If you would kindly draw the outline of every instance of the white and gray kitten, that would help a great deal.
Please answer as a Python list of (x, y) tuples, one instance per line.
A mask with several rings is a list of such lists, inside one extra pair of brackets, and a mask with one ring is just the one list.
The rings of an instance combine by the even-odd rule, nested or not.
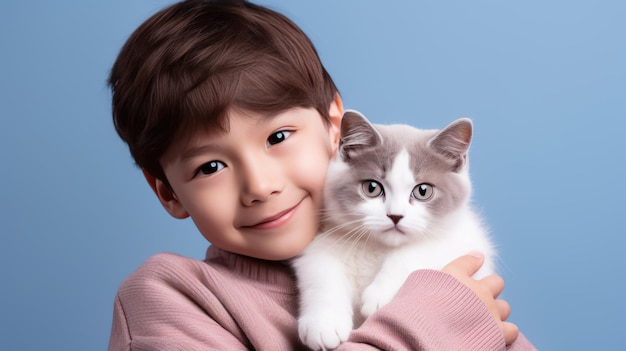
[(442, 130), (422, 130), (406, 125), (373, 125), (357, 111), (346, 111), (342, 121), (340, 146), (336, 157), (329, 166), (325, 189), (321, 231), (315, 239), (293, 263), (296, 273), (300, 295), (299, 336), (305, 344), (315, 350), (335, 348), (348, 338), (350, 331), (378, 309), (390, 301), (412, 271), (419, 269), (441, 269), (452, 260), (473, 250), (478, 250), (485, 254), (485, 263), (475, 277), (481, 277), (493, 273), (495, 252), (486, 230), (470, 204), (471, 184), (468, 169), (468, 154), (472, 133), (472, 122), (468, 119), (458, 119)]

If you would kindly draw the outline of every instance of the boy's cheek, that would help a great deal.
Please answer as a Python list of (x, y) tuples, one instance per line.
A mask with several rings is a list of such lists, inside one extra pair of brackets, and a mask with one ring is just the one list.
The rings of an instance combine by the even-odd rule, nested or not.
[[(318, 157), (316, 158), (308, 158), (300, 160), (297, 164), (293, 165), (292, 170), (298, 173), (296, 177), (301, 180), (302, 183), (300, 187), (304, 188), (310, 192), (315, 198), (320, 198), (322, 194), (329, 162), (329, 159), (324, 157)], [(317, 205), (321, 201), (316, 201)]]

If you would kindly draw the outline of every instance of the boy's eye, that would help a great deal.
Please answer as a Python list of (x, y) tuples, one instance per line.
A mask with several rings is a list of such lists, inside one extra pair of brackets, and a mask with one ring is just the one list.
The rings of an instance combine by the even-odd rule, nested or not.
[(200, 166), (197, 172), (196, 171), (196, 175), (202, 175), (200, 174), (206, 175), (214, 173), (224, 168), (225, 164), (220, 161), (210, 161)]
[(288, 138), (292, 133), (292, 131), (289, 131), (284, 130), (273, 133), (269, 136), (266, 143), (267, 146), (271, 146), (282, 142)]

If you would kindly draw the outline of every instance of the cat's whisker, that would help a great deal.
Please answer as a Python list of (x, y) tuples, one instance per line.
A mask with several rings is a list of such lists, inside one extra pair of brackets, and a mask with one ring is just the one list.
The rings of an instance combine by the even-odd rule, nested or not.
[[(363, 234), (363, 232), (367, 232), (366, 226), (362, 225), (360, 220), (357, 219), (340, 224), (333, 227), (325, 231), (323, 234), (325, 236), (331, 235), (337, 231), (341, 231), (341, 234), (336, 240), (333, 244), (340, 244), (342, 245), (348, 243), (352, 246), (359, 241)], [(348, 227), (352, 227), (353, 228), (345, 229)]]
[(349, 233), (349, 237), (351, 244), (343, 253), (344, 260), (347, 257), (353, 256), (352, 252), (356, 250), (357, 246), (359, 246), (361, 241), (363, 237), (366, 237), (363, 244), (365, 248), (368, 242), (371, 232), (365, 226), (361, 226), (356, 228)]
[(325, 230), (322, 234), (323, 236), (327, 236), (344, 229), (347, 227), (351, 226), (360, 222), (360, 220), (359, 219), (356, 219), (342, 223), (330, 228)]
[(363, 236), (367, 234), (368, 232), (367, 228), (364, 226), (360, 225), (347, 232), (341, 239), (344, 242), (350, 243), (350, 249), (357, 245)]
[(349, 221), (335, 226), (322, 232), (318, 234), (318, 240), (314, 240), (311, 245), (314, 246), (323, 239), (338, 232), (343, 233), (328, 247), (334, 247), (338, 245), (342, 245), (346, 243), (351, 243), (352, 241), (351, 239), (354, 231), (360, 228), (359, 226), (346, 232), (343, 232), (346, 227), (352, 226), (361, 222), (357, 219), (355, 220)]

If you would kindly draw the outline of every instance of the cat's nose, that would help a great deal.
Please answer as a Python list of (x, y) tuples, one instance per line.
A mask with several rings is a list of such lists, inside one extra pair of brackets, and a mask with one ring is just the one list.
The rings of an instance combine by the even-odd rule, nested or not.
[(396, 224), (404, 217), (401, 215), (392, 215), (388, 214), (387, 216), (391, 219), (394, 224)]

